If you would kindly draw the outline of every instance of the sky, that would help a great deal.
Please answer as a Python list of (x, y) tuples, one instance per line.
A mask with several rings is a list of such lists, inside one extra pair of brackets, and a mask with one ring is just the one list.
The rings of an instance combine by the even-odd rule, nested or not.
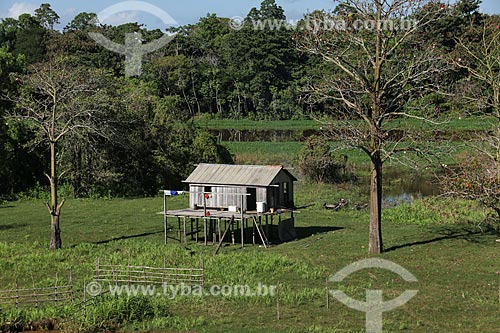
[[(262, 0), (146, 0), (146, 2), (157, 7), (151, 9), (149, 13), (132, 10), (117, 12), (106, 19), (103, 23), (116, 25), (128, 22), (138, 22), (144, 24), (151, 29), (159, 28), (163, 30), (168, 26), (172, 26), (174, 21), (179, 25), (194, 23), (209, 13), (214, 13), (222, 17), (245, 17), (252, 7), (259, 7)], [(59, 14), (61, 23), (55, 29), (62, 29), (77, 14), (81, 12), (90, 12), (99, 13), (111, 6), (122, 3), (121, 7), (115, 7), (119, 9), (127, 7), (126, 3), (115, 0), (87, 0), (83, 1), (53, 0), (0, 0), (0, 18), (11, 17), (17, 18), (21, 13), (31, 13), (43, 3), (50, 3), (52, 8)], [(327, 10), (335, 8), (334, 0), (276, 0), (278, 4), (284, 8), (287, 18), (294, 20), (302, 18), (305, 13), (318, 9), (323, 9)], [(491, 14), (500, 14), (500, 0), (483, 0), (482, 11)], [(162, 10), (167, 16), (160, 14)], [(169, 20), (164, 19), (168, 16)]]

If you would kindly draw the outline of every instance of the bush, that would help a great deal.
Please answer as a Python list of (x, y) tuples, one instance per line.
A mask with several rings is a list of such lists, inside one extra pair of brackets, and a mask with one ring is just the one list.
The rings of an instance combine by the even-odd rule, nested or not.
[(333, 153), (327, 140), (323, 136), (312, 135), (306, 142), (301, 152), (299, 159), (299, 170), (308, 181), (322, 183), (336, 183), (345, 181), (353, 178), (353, 175), (346, 171), (347, 163), (347, 156), (345, 155), (337, 156)]

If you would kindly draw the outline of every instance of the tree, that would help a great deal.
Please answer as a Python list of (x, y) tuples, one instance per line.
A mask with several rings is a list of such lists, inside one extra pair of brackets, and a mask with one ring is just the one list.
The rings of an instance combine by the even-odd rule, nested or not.
[[(427, 91), (437, 89), (436, 75), (443, 70), (442, 58), (435, 48), (416, 42), (416, 35), (437, 18), (433, 11), (426, 11), (424, 7), (428, 1), (420, 0), (344, 0), (341, 5), (341, 10), (336, 14), (330, 15), (323, 12), (316, 12), (307, 18), (309, 27), (296, 37), (300, 50), (320, 56), (334, 67), (332, 75), (326, 77), (322, 82), (311, 85), (308, 89), (311, 101), (333, 101), (338, 111), (337, 117), (347, 121), (332, 131), (337, 139), (351, 147), (356, 147), (365, 152), (371, 163), (369, 254), (375, 254), (383, 252), (381, 215), (382, 203), (382, 172), (384, 163), (396, 153), (406, 151), (420, 149), (415, 144), (402, 142), (408, 132), (404, 128), (404, 121), (399, 121), (403, 135), (395, 136), (394, 126), (389, 125), (394, 119), (411, 117), (426, 120), (416, 115), (408, 107), (408, 101), (421, 96)], [(332, 27), (331, 22), (338, 24)]]
[(46, 204), (51, 217), (51, 232), (50, 249), (60, 249), (62, 245), (60, 225), (61, 209), (65, 200), (59, 200), (58, 191), (58, 184), (65, 173), (58, 170), (60, 155), (57, 151), (64, 139), (84, 133), (98, 133), (104, 121), (101, 116), (105, 113), (105, 72), (67, 65), (63, 60), (59, 59), (46, 63), (32, 65), (29, 69), (29, 74), (15, 78), (21, 84), (19, 96), (10, 96), (10, 100), (14, 102), (15, 106), (9, 114), (9, 118), (23, 123), (33, 131), (34, 135), (32, 144), (37, 147), (49, 147), (50, 170), (46, 175), (50, 185), (50, 201)]
[(80, 31), (84, 31), (90, 28), (93, 28), (97, 26), (98, 19), (96, 13), (81, 12), (74, 17), (72, 21), (67, 24), (64, 28), (64, 32), (79, 30)]
[(479, 201), (485, 206), (494, 210), (500, 219), (500, 17), (491, 17), (484, 20), (482, 25), (471, 26), (472, 33), (466, 38), (462, 37), (457, 38), (457, 47), (449, 60), (468, 75), (462, 82), (469, 88), (465, 90), (467, 94), (463, 97), (470, 107), (475, 106), (476, 110), (469, 110), (473, 112), (479, 109), (485, 110), (493, 116), (495, 121), (493, 130), (488, 133), (484, 132), (480, 133), (479, 140), (472, 144), (471, 150), (475, 153), (460, 160), (456, 167), (449, 167), (441, 182), (445, 193), (457, 197)]
[(59, 15), (52, 9), (50, 4), (46, 3), (43, 3), (39, 8), (35, 10), (35, 16), (44, 28), (49, 30), (53, 30), (54, 24), (58, 24), (59, 22)]
[(16, 32), (16, 37), (13, 51), (15, 55), (22, 54), (26, 56), (28, 63), (34, 63), (43, 61), (46, 54), (46, 36), (47, 38), (46, 30), (42, 27), (37, 19), (29, 14), (23, 14), (19, 16), (19, 27)]

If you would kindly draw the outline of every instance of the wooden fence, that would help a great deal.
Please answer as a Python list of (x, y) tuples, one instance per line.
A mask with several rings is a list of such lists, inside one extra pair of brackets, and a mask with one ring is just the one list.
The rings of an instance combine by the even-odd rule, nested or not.
[(129, 284), (168, 285), (179, 285), (181, 284), (195, 286), (197, 285), (203, 287), (204, 283), (204, 271), (203, 262), (201, 262), (201, 268), (195, 268), (166, 267), (165, 262), (163, 267), (136, 266), (130, 265), (117, 265), (103, 264), (99, 262), (99, 257), (96, 261), (95, 282), (106, 282), (116, 284)]
[(73, 302), (75, 298), (73, 287), (71, 272), (69, 275), (69, 280), (68, 284), (61, 284), (60, 285), (56, 274), (56, 281), (54, 286), (44, 287), (35, 287), (34, 282), (32, 288), (19, 288), (16, 283), (16, 289), (4, 290), (0, 290), (0, 304), (5, 305), (13, 305), (17, 308), (22, 305), (39, 307), (41, 305), (47, 303), (60, 303)]

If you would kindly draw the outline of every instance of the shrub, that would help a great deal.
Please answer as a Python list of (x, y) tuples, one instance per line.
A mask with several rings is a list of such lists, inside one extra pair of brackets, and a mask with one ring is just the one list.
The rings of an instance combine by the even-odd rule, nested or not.
[(346, 171), (347, 163), (347, 155), (336, 156), (333, 152), (326, 138), (321, 136), (313, 135), (306, 142), (301, 152), (299, 159), (299, 170), (309, 182), (328, 183), (337, 183), (354, 178)]

